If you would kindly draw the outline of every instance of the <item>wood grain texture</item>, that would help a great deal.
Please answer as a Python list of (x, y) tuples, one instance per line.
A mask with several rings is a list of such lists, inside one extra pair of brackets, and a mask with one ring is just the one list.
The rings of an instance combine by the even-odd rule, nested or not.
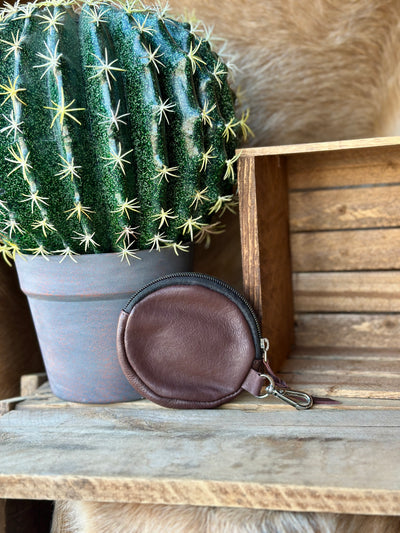
[(296, 312), (376, 312), (400, 312), (400, 271), (381, 271), (379, 272), (331, 272), (293, 273), (293, 280), (294, 306)]
[(319, 189), (329, 187), (341, 187), (377, 184), (400, 183), (400, 154), (398, 144), (393, 146), (358, 147), (355, 142), (352, 148), (345, 150), (341, 149), (324, 152), (312, 152), (287, 156), (289, 187), (292, 190)]
[(45, 372), (41, 373), (31, 374), (26, 374), (21, 376), (20, 385), (20, 392), (21, 396), (30, 396), (35, 394), (41, 385), (47, 382), (47, 376)]
[(257, 211), (255, 167), (255, 162), (254, 158), (239, 158), (237, 171), (238, 175), (238, 188), (240, 220), (241, 253), (242, 257), (243, 287), (244, 293), (256, 312), (261, 321), (262, 309), (260, 258)]
[(242, 255), (244, 291), (261, 319), (263, 335), (269, 338), (270, 344), (269, 358), (274, 368), (278, 368), (287, 357), (292, 344), (293, 334), (293, 318), (290, 254), (289, 245), (287, 185), (282, 160), (277, 156), (266, 158), (242, 158), (238, 170), (238, 176), (241, 222)]
[[(0, 491), (3, 496), (12, 498), (65, 499), (151, 503), (185, 504), (373, 514), (400, 514), (399, 460), (400, 409), (364, 409), (318, 408), (301, 413), (287, 407), (257, 411), (220, 409), (196, 411), (178, 411), (153, 407), (142, 409), (140, 401), (122, 405), (86, 406), (61, 402), (49, 410), (46, 405), (51, 399), (38, 398), (19, 405), (17, 409), (0, 418), (2, 438), (0, 461)], [(369, 457), (379, 457), (371, 462)]]
[(341, 348), (335, 347), (295, 347), (290, 356), (290, 360), (311, 359), (315, 360), (322, 359), (326, 360), (331, 359), (334, 361), (343, 361), (337, 365), (342, 365), (348, 360), (364, 360), (367, 366), (370, 361), (395, 361), (399, 360), (400, 348), (392, 349), (364, 347)]
[[(290, 209), (290, 229), (295, 232), (343, 229), (373, 228), (396, 227), (400, 226), (400, 186), (351, 188), (347, 189), (332, 189), (302, 192), (293, 192), (289, 195)], [(399, 166), (399, 180), (400, 178), (400, 164)]]
[[(337, 350), (338, 353), (326, 354), (324, 348), (320, 348), (318, 355), (314, 354), (301, 356), (301, 362), (295, 357), (290, 357), (282, 369), (282, 375), (292, 387), (306, 390), (315, 395), (325, 397), (333, 396), (343, 398), (354, 398), (356, 402), (360, 403), (360, 398), (369, 398), (382, 399), (386, 402), (400, 399), (400, 388), (399, 351), (391, 358), (380, 359), (377, 351), (369, 354), (368, 350), (354, 354), (352, 349), (345, 349)], [(310, 349), (304, 349), (306, 353)]]
[(296, 347), (332, 347), (353, 348), (398, 349), (400, 334), (400, 314), (343, 314), (335, 313), (331, 314), (305, 313), (298, 313), (296, 317), (295, 325)]
[(359, 398), (374, 398), (381, 402), (379, 406), (381, 410), (390, 405), (399, 409), (400, 389), (400, 350), (381, 350), (369, 348), (297, 348), (286, 362), (282, 371), (282, 376), (295, 388), (305, 389), (318, 396), (339, 397), (343, 403), (343, 398), (353, 398), (355, 403), (359, 405), (364, 402)]
[[(343, 372), (350, 355), (352, 360), (359, 360), (367, 357), (372, 360), (379, 360), (379, 352), (373, 352), (353, 350), (340, 350), (307, 348), (308, 349), (296, 349), (290, 356), (288, 360), (305, 359), (312, 365), (314, 360), (331, 358), (338, 371)], [(271, 412), (292, 411), (292, 407), (272, 397), (268, 397), (261, 400), (244, 391), (232, 401), (219, 407), (220, 410)], [(341, 397), (340, 405), (318, 405), (317, 410), (330, 410), (334, 409), (347, 410), (399, 410), (399, 404), (397, 400), (384, 399), (386, 388), (384, 381), (380, 381), (380, 394), (366, 403), (364, 399), (357, 398)], [(54, 396), (47, 383), (46, 387), (41, 387), (41, 392), (25, 401), (24, 409), (29, 406), (29, 410), (41, 412), (44, 407), (47, 411), (66, 407), (66, 402)], [(126, 410), (130, 411), (134, 407), (144, 410), (164, 409), (147, 400), (140, 400), (140, 403), (133, 405), (129, 402), (112, 405), (120, 411)], [(75, 403), (68, 403), (68, 410), (81, 409), (83, 405)], [(281, 372), (285, 374), (286, 362)], [(315, 393), (314, 389), (306, 389), (311, 393)], [(398, 359), (399, 353), (392, 355)]]
[(284, 155), (310, 153), (322, 153), (338, 151), (343, 152), (347, 150), (362, 149), (379, 149), (393, 146), (398, 148), (400, 144), (400, 136), (393, 136), (391, 137), (381, 137), (324, 142), (309, 143), (274, 146), (270, 146), (247, 148), (240, 150), (242, 157), (253, 157), (275, 155)]
[(334, 271), (387, 270), (400, 269), (400, 229), (391, 229), (332, 231), (297, 233), (291, 233), (292, 270), (296, 272)]
[(316, 373), (304, 373), (300, 374), (296, 373), (286, 372), (281, 375), (290, 383), (293, 388), (301, 390), (305, 390), (318, 397), (327, 397), (336, 398), (341, 401), (345, 398), (352, 398), (357, 399), (359, 403), (361, 399), (379, 399), (385, 401), (393, 400), (399, 402), (400, 398), (399, 389), (400, 380), (398, 377), (385, 381), (386, 390), (382, 394), (382, 385), (377, 380), (378, 378), (371, 375), (358, 380), (344, 374), (330, 375), (324, 376), (322, 380)]
[[(380, 360), (357, 359), (353, 360), (349, 356), (345, 363), (346, 375), (344, 378), (352, 376), (374, 378), (375, 382), (383, 378), (400, 380), (400, 357), (396, 360), (388, 360), (384, 361)], [(320, 359), (316, 360), (310, 357), (308, 360), (302, 359), (301, 361), (290, 358), (285, 364), (285, 371), (295, 372), (303, 374), (308, 373), (321, 375), (325, 378), (328, 375), (336, 375), (337, 378), (342, 373), (338, 365), (333, 363), (332, 359)], [(400, 389), (398, 393), (400, 396)], [(310, 363), (312, 360), (312, 366)]]

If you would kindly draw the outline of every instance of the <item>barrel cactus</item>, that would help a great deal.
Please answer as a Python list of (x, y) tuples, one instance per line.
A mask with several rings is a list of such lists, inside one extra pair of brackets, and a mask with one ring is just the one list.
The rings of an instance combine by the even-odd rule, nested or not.
[(234, 95), (228, 83), (228, 69), (205, 39), (197, 36), (189, 24), (171, 19), (162, 8), (145, 8), (141, 2), (129, 0), (125, 3), (57, 1), (7, 6), (0, 14), (0, 234), (5, 252), (40, 255), (61, 254), (62, 259), (81, 253), (116, 252), (129, 261), (136, 249), (159, 249), (165, 246), (172, 246), (176, 253), (187, 248), (188, 242), (205, 236), (217, 228), (211, 217), (232, 206), (237, 142), (249, 132), (246, 113), (237, 119), (234, 107)]

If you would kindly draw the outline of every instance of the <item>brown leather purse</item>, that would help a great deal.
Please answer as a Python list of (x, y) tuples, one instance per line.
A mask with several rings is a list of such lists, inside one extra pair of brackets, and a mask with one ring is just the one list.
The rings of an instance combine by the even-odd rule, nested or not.
[(223, 281), (204, 274), (192, 273), (181, 273), (169, 275), (154, 281), (135, 293), (120, 314), (117, 337), (118, 357), (125, 376), (133, 387), (146, 398), (165, 407), (182, 408), (213, 408), (232, 400), (244, 389), (260, 399), (272, 394), (299, 409), (309, 409), (313, 403), (312, 397), (302, 392), (288, 390), (285, 384), (275, 376), (269, 367), (267, 359), (268, 341), (262, 338), (261, 331), (254, 311), (242, 295)]

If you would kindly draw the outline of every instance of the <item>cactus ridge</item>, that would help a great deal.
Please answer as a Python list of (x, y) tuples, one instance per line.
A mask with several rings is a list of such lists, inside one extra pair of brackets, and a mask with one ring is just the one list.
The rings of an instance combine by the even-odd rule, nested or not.
[(197, 37), (189, 24), (168, 18), (163, 10), (144, 7), (131, 0), (120, 6), (111, 3), (58, 1), (6, 6), (0, 13), (0, 235), (4, 244), (0, 251), (13, 255), (24, 252), (45, 256), (55, 253), (73, 260), (78, 253), (117, 252), (129, 262), (136, 249), (158, 249), (172, 245), (176, 253), (186, 250), (188, 242), (219, 231), (211, 217), (234, 207), (233, 187), (235, 180), (236, 147), (241, 138), (249, 134), (246, 114), (239, 121), (235, 114), (235, 98), (228, 82), (228, 70), (206, 40)]

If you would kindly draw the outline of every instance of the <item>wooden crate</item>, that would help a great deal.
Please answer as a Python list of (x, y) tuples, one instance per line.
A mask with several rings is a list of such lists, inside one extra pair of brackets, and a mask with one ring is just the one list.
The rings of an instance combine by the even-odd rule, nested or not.
[(291, 385), (307, 388), (319, 393), (351, 397), (400, 398), (400, 137), (250, 149), (242, 150), (238, 171), (244, 290), (260, 316), (264, 333), (271, 341), (270, 357), (272, 366), (283, 371)]
[(245, 150), (239, 161), (240, 207), (245, 291), (262, 319), (264, 333), (270, 338), (272, 364), (280, 367), (289, 385), (315, 394), (339, 396), (341, 403), (299, 412), (271, 397), (261, 400), (245, 393), (216, 410), (167, 410), (145, 400), (104, 406), (73, 404), (53, 397), (47, 384), (38, 387), (46, 376), (28, 376), (22, 381), (21, 397), (0, 402), (0, 498), (96, 501), (259, 508), (299, 511), (400, 515), (400, 459), (398, 443), (400, 438), (400, 359), (398, 347), (399, 301), (396, 294), (398, 275), (396, 201), (400, 172), (400, 138)]

